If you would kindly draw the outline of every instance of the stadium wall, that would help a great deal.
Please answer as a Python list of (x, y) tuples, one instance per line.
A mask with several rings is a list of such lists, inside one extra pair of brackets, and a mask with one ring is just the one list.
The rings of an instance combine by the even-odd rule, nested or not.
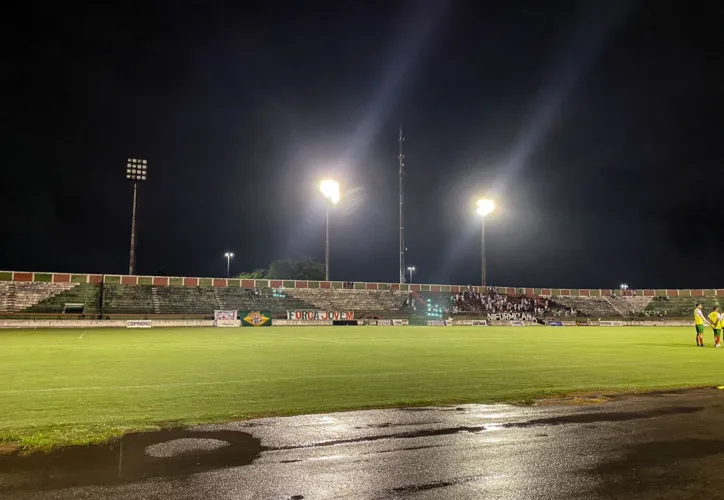
[[(169, 286), (204, 287), (278, 288), (299, 289), (320, 288), (318, 289), (345, 289), (345, 281), (315, 281), (219, 278), (148, 276), (142, 276), (40, 272), (0, 271), (0, 281), (12, 282), (76, 283)], [(504, 287), (493, 287), (498, 293), (511, 295), (593, 297), (620, 295), (633, 296), (634, 290), (586, 289), (535, 288)], [(468, 289), (478, 292), (484, 287), (461, 285), (420, 284), (410, 284), (367, 282), (352, 282), (355, 290), (390, 290), (428, 292), (447, 292), (458, 293)], [(636, 296), (703, 297), (724, 296), (724, 289), (645, 289), (635, 291)]]

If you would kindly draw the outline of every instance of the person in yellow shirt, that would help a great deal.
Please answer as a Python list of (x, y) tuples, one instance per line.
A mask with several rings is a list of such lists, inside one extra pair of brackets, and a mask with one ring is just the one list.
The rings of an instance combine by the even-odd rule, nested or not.
[(707, 316), (710, 322), (713, 329), (715, 342), (715, 347), (718, 348), (720, 347), (720, 339), (722, 327), (722, 314), (719, 313), (719, 307), (714, 305), (712, 312)]
[(703, 336), (705, 324), (711, 325), (710, 321), (704, 315), (702, 311), (702, 303), (697, 303), (694, 312), (694, 317), (696, 332), (696, 338), (697, 346), (704, 347)]

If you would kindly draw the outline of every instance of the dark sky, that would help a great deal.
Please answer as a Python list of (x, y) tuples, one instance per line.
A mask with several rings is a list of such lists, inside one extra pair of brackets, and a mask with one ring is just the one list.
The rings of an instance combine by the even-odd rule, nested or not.
[(476, 283), (480, 280), (480, 222), (474, 213), (475, 197), (488, 193), (501, 208), (487, 219), (488, 281), (498, 285), (609, 288), (626, 281), (633, 287), (722, 287), (718, 278), (724, 245), (722, 181), (724, 114), (724, 8), (715, 2), (625, 1), (531, 1), (326, 2), (128, 2), (117, 7), (63, 3), (18, 14), (2, 73), (7, 86), (2, 113), (3, 189), (0, 198), (0, 269), (118, 273), (127, 272), (132, 188), (124, 178), (126, 157), (147, 158), (150, 179), (139, 188), (138, 274), (224, 275), (226, 250), (235, 252), (232, 268), (237, 271), (266, 266), (272, 258), (324, 257), (324, 208), (317, 182), (326, 175), (341, 179), (345, 193), (332, 218), (332, 279), (394, 282), (397, 278), (397, 129), (402, 122), (406, 137), (406, 210), (407, 262), (417, 268), (415, 282)]

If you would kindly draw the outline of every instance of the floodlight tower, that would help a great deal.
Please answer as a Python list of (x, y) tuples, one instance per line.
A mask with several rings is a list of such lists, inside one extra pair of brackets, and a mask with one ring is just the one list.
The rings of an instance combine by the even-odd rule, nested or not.
[(405, 283), (405, 251), (406, 249), (404, 239), (404, 222), (403, 199), (403, 190), (404, 162), (405, 156), (403, 150), (403, 144), (405, 140), (403, 133), (402, 126), (399, 130), (398, 145), (399, 181), (399, 276), (400, 284)]
[(479, 199), (477, 202), (477, 212), (481, 217), (481, 261), (482, 277), (481, 282), (483, 287), (487, 286), (486, 275), (486, 260), (485, 237), (485, 217), (494, 211), (495, 205), (493, 201), (489, 199)]
[(413, 274), (415, 271), (416, 270), (414, 266), (410, 266), (406, 268), (409, 273), (410, 277), (410, 284), (413, 280)]
[(126, 179), (133, 181), (133, 200), (132, 215), (131, 238), (130, 248), (129, 269), (129, 275), (134, 275), (135, 271), (135, 267), (136, 223), (137, 189), (138, 183), (143, 182), (147, 179), (147, 159), (128, 158), (127, 163)]
[(230, 266), (230, 259), (234, 257), (234, 254), (231, 252), (226, 252), (224, 255), (227, 261), (226, 276), (228, 278), (229, 278)]
[(327, 204), (326, 211), (326, 226), (325, 249), (325, 281), (329, 281), (329, 257), (330, 253), (329, 244), (329, 223), (330, 205), (336, 205), (340, 199), (340, 187), (337, 181), (327, 179), (322, 181), (320, 184), (320, 190), (329, 203)]

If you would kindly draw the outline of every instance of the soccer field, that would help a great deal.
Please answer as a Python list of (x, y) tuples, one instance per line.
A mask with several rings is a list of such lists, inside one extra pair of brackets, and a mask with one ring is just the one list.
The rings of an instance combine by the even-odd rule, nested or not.
[(707, 349), (695, 348), (693, 328), (629, 327), (609, 328), (593, 327), (366, 327), (302, 327), (123, 330), (32, 330), (0, 332), (0, 440), (35, 447), (98, 441), (131, 429), (147, 429), (155, 426), (243, 419), (256, 416), (318, 412), (360, 408), (472, 402), (527, 401), (537, 397), (580, 392), (609, 391), (633, 392), (659, 388), (724, 385), (724, 349), (712, 349), (712, 331), (706, 333)]

